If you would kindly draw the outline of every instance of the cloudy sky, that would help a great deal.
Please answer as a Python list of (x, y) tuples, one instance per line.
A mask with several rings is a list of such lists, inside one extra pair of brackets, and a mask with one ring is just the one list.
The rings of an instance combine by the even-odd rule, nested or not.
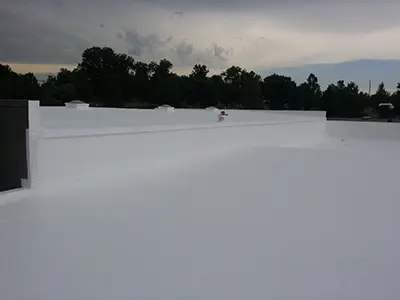
[[(296, 68), (307, 73), (310, 65), (319, 64), (334, 65), (341, 62), (362, 60), (366, 64), (370, 58), (376, 61), (400, 59), (400, 1), (372, 0), (229, 0), (112, 0), (2, 0), (0, 7), (0, 62), (10, 64), (16, 71), (42, 73), (57, 71), (61, 67), (74, 67), (80, 60), (80, 56), (84, 49), (93, 45), (110, 46), (118, 52), (126, 53), (141, 61), (159, 60), (164, 57), (172, 61), (178, 73), (187, 73), (195, 63), (205, 63), (214, 74), (233, 64), (267, 74), (270, 70), (285, 70), (296, 73)], [(333, 72), (334, 76), (341, 76), (349, 70)], [(400, 69), (395, 80), (400, 82)], [(381, 67), (373, 63), (372, 70)]]

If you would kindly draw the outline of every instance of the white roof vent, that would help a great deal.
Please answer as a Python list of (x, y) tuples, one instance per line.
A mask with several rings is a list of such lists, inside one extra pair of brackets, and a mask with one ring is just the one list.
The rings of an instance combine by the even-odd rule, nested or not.
[(205, 109), (208, 111), (210, 111), (217, 112), (218, 110), (219, 109), (213, 106), (210, 106)]
[(81, 109), (85, 109), (89, 108), (89, 104), (79, 100), (72, 100), (74, 101), (66, 102), (65, 105), (68, 108)]
[(174, 111), (174, 107), (173, 107), (169, 105), (165, 104), (160, 106), (156, 109), (165, 111), (169, 112), (173, 112)]

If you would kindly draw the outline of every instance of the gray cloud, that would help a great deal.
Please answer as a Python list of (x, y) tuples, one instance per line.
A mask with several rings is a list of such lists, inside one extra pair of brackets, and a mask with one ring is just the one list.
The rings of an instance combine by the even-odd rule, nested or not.
[(264, 8), (268, 7), (268, 1), (252, 0), (224, 0), (220, 1), (200, 0), (162, 0), (160, 1), (153, 1), (153, 3), (176, 12), (189, 11), (187, 12), (196, 11), (210, 11), (225, 12), (241, 10), (242, 11), (246, 11), (250, 10), (255, 6)]
[(198, 12), (202, 12), (206, 13), (211, 12), (229, 16), (230, 14), (239, 12), (244, 15), (258, 14), (259, 16), (265, 13), (266, 18), (287, 24), (297, 29), (312, 30), (353, 32), (360, 33), (380, 29), (384, 29), (394, 25), (400, 25), (400, 19), (397, 14), (400, 9), (400, 2), (391, 0), (352, 0), (348, 1), (336, 0), (281, 0), (277, 1), (243, 0), (226, 0), (220, 1), (198, 0), (182, 0), (178, 1), (168, 0), (163, 1), (155, 1), (156, 4), (172, 11)]
[(226, 67), (229, 60), (228, 56), (232, 54), (233, 49), (226, 49), (222, 47), (215, 43), (211, 48), (205, 49), (198, 49), (193, 46), (193, 44), (189, 43), (185, 40), (184, 40), (179, 43), (174, 45), (174, 47), (170, 50), (178, 56), (177, 66), (192, 66), (195, 64), (204, 64), (218, 68)]
[[(207, 64), (212, 68), (232, 63), (253, 66), (282, 64), (305, 57), (312, 57), (306, 61), (311, 62), (320, 54), (320, 60), (342, 60), (363, 57), (397, 57), (400, 44), (396, 44), (397, 29), (393, 27), (400, 24), (398, 14), (400, 3), (387, 0), (378, 1), (358, 0), (343, 1), (335, 0), (284, 0), (280, 1), (240, 0), (211, 1), (207, 0), (101, 0), (17, 0), (2, 0), (0, 7), (0, 61), (20, 63), (76, 64), (85, 48), (96, 45), (113, 47), (115, 51), (128, 53), (145, 61), (167, 58), (177, 65), (188, 66), (199, 62)], [(370, 34), (370, 32), (388, 28), (387, 32)], [(120, 30), (124, 28), (134, 28), (138, 30)], [(235, 54), (230, 45), (235, 47)]]
[(35, 63), (44, 64), (48, 63), (73, 64), (78, 62), (83, 51), (88, 45), (82, 39), (52, 27), (50, 27), (17, 14), (0, 10), (0, 61), (12, 63)]
[(184, 14), (184, 12), (182, 11), (176, 11), (175, 10), (174, 15), (178, 17), (182, 17)]
[(177, 45), (173, 48), (173, 51), (176, 51), (178, 57), (183, 64), (189, 63), (191, 59), (190, 59), (193, 54), (194, 48), (192, 44), (189, 44), (185, 41), (183, 41)]
[(214, 56), (222, 60), (227, 60), (227, 58), (223, 55), (228, 55), (232, 52), (231, 51), (230, 49), (224, 49), (224, 48), (219, 46), (216, 44), (214, 44), (213, 47), (213, 52)]
[(117, 33), (117, 37), (122, 38), (129, 44), (128, 54), (136, 56), (141, 56), (145, 52), (153, 55), (156, 50), (161, 48), (172, 41), (172, 36), (165, 39), (161, 39), (156, 33), (146, 35), (142, 35), (137, 32), (137, 30), (124, 30), (121, 32)]
[(138, 56), (138, 57), (142, 55), (142, 49), (140, 48), (132, 48), (128, 50), (128, 54), (134, 56)]
[(221, 65), (228, 61), (228, 56), (232, 54), (233, 49), (226, 49), (215, 43), (212, 47), (204, 49), (197, 48), (185, 38), (181, 40), (177, 40), (173, 37), (162, 38), (157, 34), (153, 33), (149, 34), (141, 34), (136, 30), (128, 30), (126, 29), (117, 33), (117, 37), (126, 41), (129, 44), (127, 53), (145, 60), (156, 60), (162, 58), (172, 59), (173, 63), (179, 66), (191, 66), (196, 63), (213, 64)]
[[(400, 10), (400, 4), (398, 1), (384, 0), (377, 1), (359, 0), (343, 1), (323, 0), (317, 1), (296, 1), (284, 2), (273, 1), (269, 2), (265, 8), (271, 19), (281, 23), (285, 23), (298, 30), (305, 30), (329, 32), (345, 32), (361, 33), (388, 28), (392, 26), (400, 25), (400, 19), (397, 12)], [(253, 3), (250, 7), (257, 8), (257, 4)], [(261, 4), (259, 10), (263, 7)]]

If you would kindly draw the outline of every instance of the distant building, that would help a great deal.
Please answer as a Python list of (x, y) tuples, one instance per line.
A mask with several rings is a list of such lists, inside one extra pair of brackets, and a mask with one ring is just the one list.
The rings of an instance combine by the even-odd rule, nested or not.
[(85, 109), (89, 108), (89, 104), (79, 100), (72, 100), (74, 101), (66, 102), (65, 105), (68, 108), (81, 109)]
[(391, 103), (381, 103), (380, 102), (379, 107), (386, 107), (390, 109), (394, 109), (394, 105)]
[(387, 119), (390, 120), (394, 117), (394, 105), (391, 103), (380, 103), (378, 106), (378, 112), (381, 118)]
[(368, 107), (364, 108), (363, 113), (363, 115), (366, 119), (367, 117), (370, 118), (379, 118), (379, 114), (374, 107)]

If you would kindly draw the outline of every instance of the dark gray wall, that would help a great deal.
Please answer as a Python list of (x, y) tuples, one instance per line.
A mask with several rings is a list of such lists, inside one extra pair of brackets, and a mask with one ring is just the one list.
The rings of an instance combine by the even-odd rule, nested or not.
[(19, 188), (21, 187), (21, 179), (28, 179), (27, 158), (26, 131), (29, 127), (28, 116), (28, 100), (0, 100), (0, 192), (3, 191)]

